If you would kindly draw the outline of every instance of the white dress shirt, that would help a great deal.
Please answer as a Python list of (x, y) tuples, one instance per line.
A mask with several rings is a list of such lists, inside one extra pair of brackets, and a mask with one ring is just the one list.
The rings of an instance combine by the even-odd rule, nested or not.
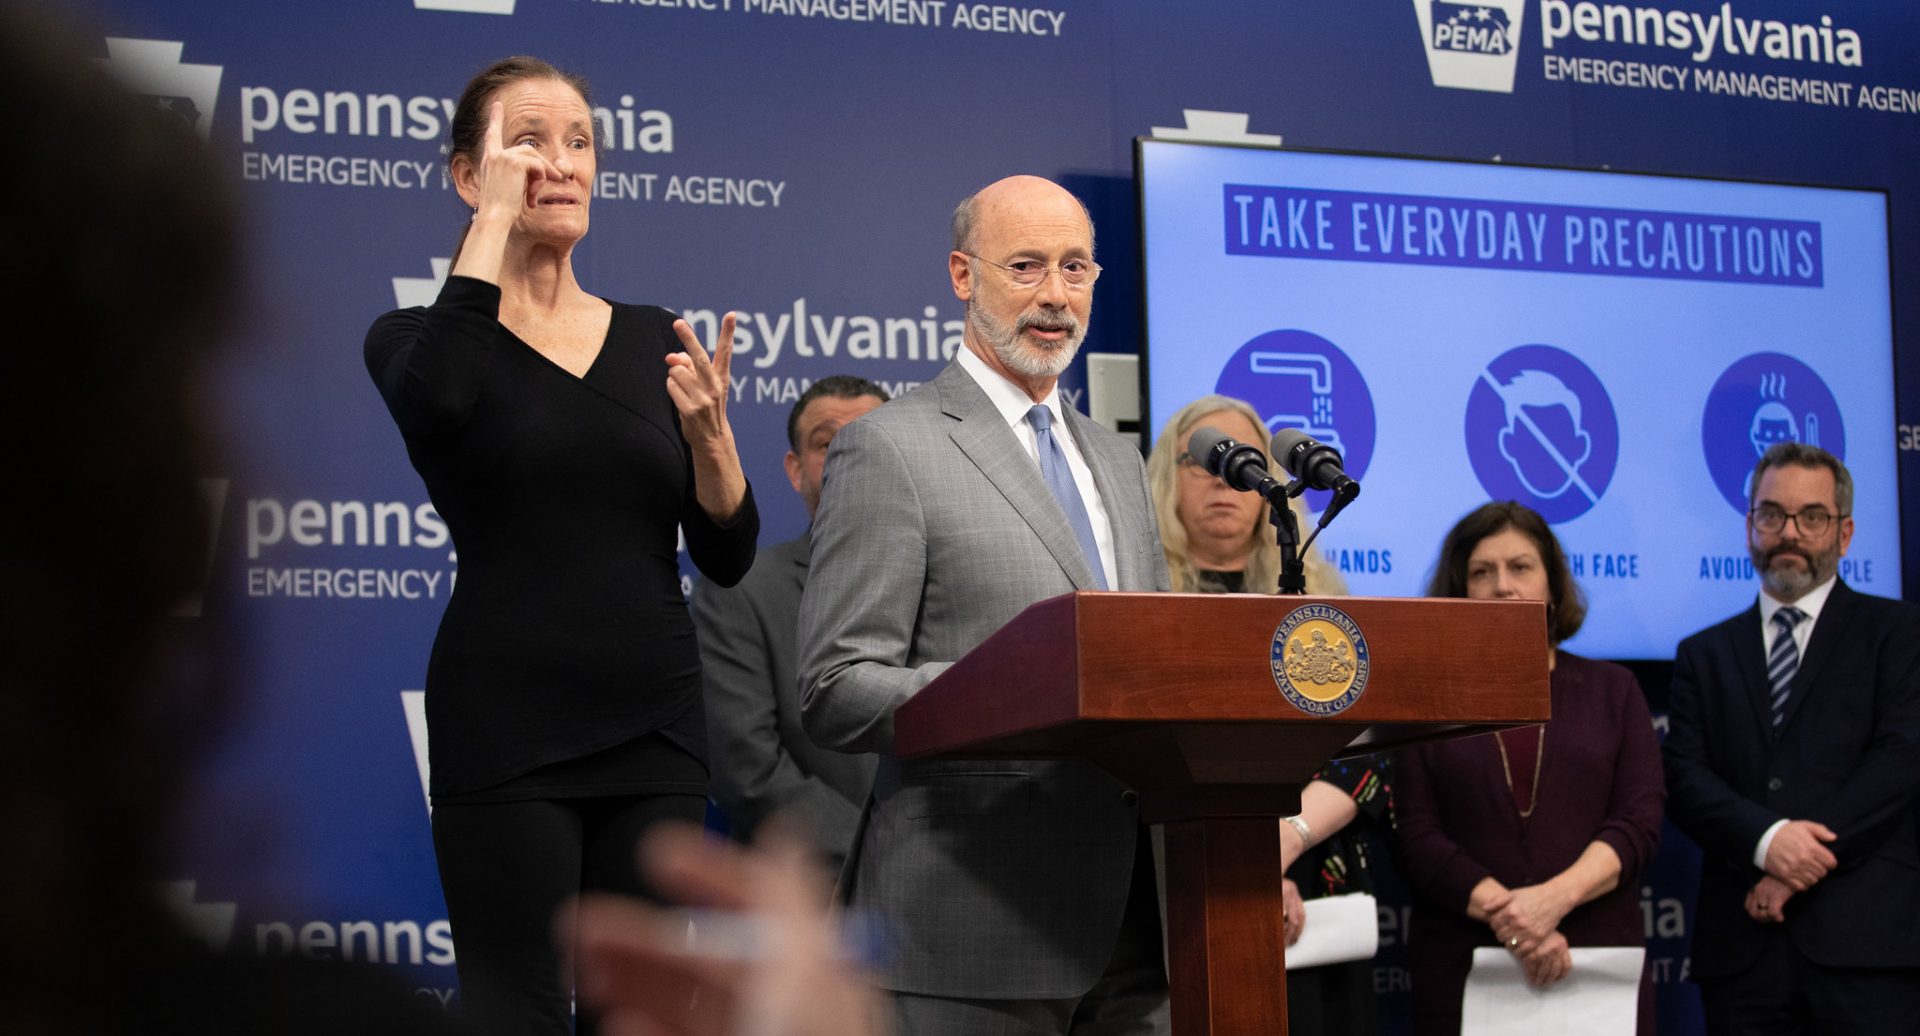
[[(1041, 402), (1053, 414), (1050, 430), (1061, 447), (1090, 519), (1107, 585), (1111, 590), (1119, 588), (1111, 521), (1090, 469), (1080, 450), (1066, 421), (1056, 385)], [(958, 363), (980, 386), (1038, 467), (1037, 439), (1026, 415), (1034, 403), (1025, 390), (994, 370), (972, 350), (963, 345), (954, 353)]]

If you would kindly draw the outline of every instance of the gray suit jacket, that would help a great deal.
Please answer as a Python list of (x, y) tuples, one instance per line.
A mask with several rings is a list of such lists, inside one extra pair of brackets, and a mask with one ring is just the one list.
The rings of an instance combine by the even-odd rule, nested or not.
[[(843, 878), (850, 901), (895, 926), (895, 952), (880, 981), (891, 989), (937, 996), (1021, 999), (1079, 996), (1092, 987), (1115, 949), (1139, 836), (1137, 796), (1101, 769), (1081, 761), (902, 761), (892, 756), (894, 709), (1031, 603), (1093, 585), (1091, 572), (1067, 520), (1013, 432), (968, 372), (951, 363), (935, 380), (842, 428), (831, 447), (813, 538), (814, 567), (801, 608), (803, 710), (807, 729), (823, 746), (880, 754), (871, 803)], [(1165, 590), (1166, 569), (1138, 449), (1069, 409), (1065, 419), (1093, 474), (1114, 528), (1117, 590)]]
[(808, 572), (808, 538), (804, 537), (762, 550), (753, 569), (736, 587), (725, 587), (702, 580), (695, 588), (691, 610), (697, 629), (705, 684), (712, 795), (729, 817), (737, 836), (748, 839), (766, 817), (777, 811), (794, 817), (838, 865), (848, 850), (871, 785), (874, 763), (871, 754), (850, 754), (819, 748), (802, 729), (796, 666), (796, 621)]

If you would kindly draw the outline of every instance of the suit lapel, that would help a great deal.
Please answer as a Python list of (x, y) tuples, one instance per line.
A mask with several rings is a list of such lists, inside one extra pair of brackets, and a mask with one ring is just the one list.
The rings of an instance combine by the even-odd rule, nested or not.
[(1028, 524), (1077, 589), (1095, 589), (1093, 577), (1073, 529), (1041, 477), (1037, 466), (986, 394), (957, 363), (951, 363), (932, 383), (940, 395), (943, 412), (957, 420), (950, 433), (954, 442)]
[(1771, 692), (1765, 665), (1765, 648), (1762, 636), (1759, 608), (1757, 602), (1733, 624), (1733, 651), (1738, 672), (1741, 676), (1740, 685), (1746, 688), (1746, 697), (1762, 745), (1767, 744), (1771, 737)]
[(1851, 612), (1857, 604), (1857, 596), (1843, 583), (1837, 581), (1814, 627), (1805, 656), (1797, 669), (1782, 726), (1783, 732), (1789, 727), (1819, 679), (1821, 671), (1837, 652), (1839, 641), (1844, 637)]

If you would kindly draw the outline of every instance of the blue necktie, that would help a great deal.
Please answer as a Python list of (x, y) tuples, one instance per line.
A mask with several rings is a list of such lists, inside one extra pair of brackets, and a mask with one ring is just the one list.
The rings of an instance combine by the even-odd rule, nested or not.
[(1792, 684), (1801, 658), (1792, 632), (1806, 614), (1793, 607), (1783, 607), (1774, 613), (1771, 621), (1775, 629), (1775, 637), (1767, 658), (1767, 670), (1771, 693), (1771, 718), (1773, 729), (1777, 732), (1784, 721)]
[(1076, 485), (1065, 454), (1051, 430), (1052, 414), (1045, 405), (1035, 405), (1028, 411), (1027, 418), (1035, 433), (1039, 467), (1044, 480), (1073, 528), (1091, 570), (1096, 587), (1103, 590), (1108, 588), (1089, 513)]

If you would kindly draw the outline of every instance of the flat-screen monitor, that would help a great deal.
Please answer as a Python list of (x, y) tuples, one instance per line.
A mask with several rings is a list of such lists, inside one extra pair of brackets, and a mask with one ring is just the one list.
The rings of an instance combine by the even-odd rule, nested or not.
[(1317, 542), (1358, 595), (1407, 596), (1423, 594), (1445, 531), (1487, 499), (1521, 500), (1550, 520), (1590, 601), (1589, 618), (1569, 649), (1602, 658), (1669, 658), (1679, 639), (1752, 603), (1757, 590), (1743, 529), (1751, 469), (1761, 450), (1784, 439), (1816, 443), (1842, 458), (1856, 477), (1855, 534), (1840, 572), (1856, 588), (1893, 597), (1901, 594), (1887, 204), (1882, 192), (1140, 139), (1135, 145), (1144, 257), (1143, 423), (1150, 437), (1183, 405), (1211, 392), (1248, 399), (1274, 430), (1292, 427), (1337, 448), (1364, 490)]

